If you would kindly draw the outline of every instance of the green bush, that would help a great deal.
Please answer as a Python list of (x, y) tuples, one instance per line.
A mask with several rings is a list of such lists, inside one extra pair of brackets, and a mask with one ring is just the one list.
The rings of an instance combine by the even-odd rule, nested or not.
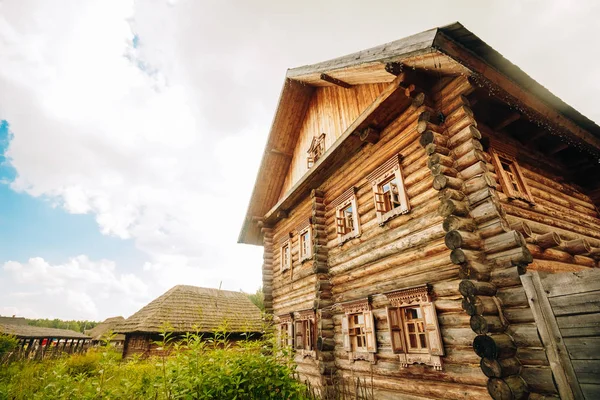
[(0, 358), (5, 354), (10, 352), (15, 349), (18, 345), (18, 341), (17, 338), (11, 335), (4, 334), (0, 333)]
[(181, 341), (174, 343), (167, 332), (159, 345), (170, 348), (170, 355), (143, 360), (136, 357), (123, 361), (112, 347), (103, 347), (98, 350), (92, 350), (86, 354), (38, 362), (16, 362), (0, 370), (0, 399), (129, 399), (282, 399), (299, 400), (311, 398), (305, 386), (294, 379), (294, 367), (289, 357), (274, 356), (272, 340), (242, 341), (231, 347), (223, 338), (227, 335), (216, 335), (212, 341), (206, 341), (195, 335), (188, 335)]

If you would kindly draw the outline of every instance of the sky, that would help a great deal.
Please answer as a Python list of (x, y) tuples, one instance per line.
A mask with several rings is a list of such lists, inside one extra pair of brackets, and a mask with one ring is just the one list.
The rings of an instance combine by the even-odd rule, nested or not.
[(26, 317), (99, 320), (118, 315), (127, 317), (177, 283), (253, 292), (261, 285), (262, 248), (236, 243), (287, 68), (319, 62), (458, 21), (547, 88), (595, 122), (600, 122), (597, 94), (600, 90), (600, 54), (596, 51), (597, 21), (600, 16), (600, 2), (592, 1), (336, 1), (86, 0), (0, 0), (0, 314)]

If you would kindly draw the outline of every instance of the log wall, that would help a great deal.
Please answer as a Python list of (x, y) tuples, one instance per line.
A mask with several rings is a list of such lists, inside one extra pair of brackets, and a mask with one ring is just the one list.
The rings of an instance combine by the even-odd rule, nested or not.
[(510, 225), (519, 226), (519, 230), (526, 238), (528, 248), (533, 256), (533, 261), (527, 269), (552, 273), (580, 271), (600, 267), (600, 217), (597, 207), (589, 196), (581, 189), (569, 182), (568, 171), (561, 169), (553, 159), (540, 154), (529, 156), (519, 153), (520, 144), (486, 127), (481, 131), (492, 140), (492, 146), (495, 141), (502, 140), (504, 148), (515, 153), (526, 183), (533, 197), (534, 205), (518, 199), (510, 199), (502, 192), (502, 188), (498, 185), (499, 197)]
[(376, 84), (358, 85), (348, 89), (337, 86), (326, 86), (317, 88), (312, 97), (305, 117), (302, 123), (290, 166), (279, 198), (281, 198), (307, 171), (307, 152), (314, 137), (325, 132), (325, 149), (329, 148), (344, 132), (350, 125), (375, 99), (387, 85), (385, 82)]

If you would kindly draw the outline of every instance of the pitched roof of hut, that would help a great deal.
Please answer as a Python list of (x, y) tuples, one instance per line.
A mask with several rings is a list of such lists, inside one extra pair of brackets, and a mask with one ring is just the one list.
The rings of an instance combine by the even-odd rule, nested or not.
[(452, 76), (460, 74), (476, 78), (480, 85), (503, 88), (502, 96), (510, 100), (516, 109), (525, 110), (534, 117), (554, 135), (566, 138), (577, 147), (592, 155), (593, 160), (600, 158), (600, 127), (553, 94), (459, 23), (452, 24), (422, 32), (396, 41), (316, 64), (288, 69), (248, 208), (238, 240), (242, 243), (262, 245), (261, 224), (275, 224), (280, 210), (290, 210), (314, 188), (319, 186), (335, 168), (336, 162), (361, 144), (357, 134), (359, 129), (368, 125), (377, 113), (372, 113), (379, 101), (383, 99), (394, 90), (386, 90), (343, 133), (311, 169), (302, 176), (287, 192), (282, 194), (286, 177), (286, 173), (295, 157), (287, 156), (293, 153), (304, 118), (317, 88), (322, 86), (355, 85), (378, 83), (392, 83), (396, 77), (395, 73), (385, 68), (394, 63), (430, 74)]
[(75, 339), (90, 339), (90, 337), (79, 332), (65, 329), (61, 329), (41, 327), (26, 325), (0, 323), (0, 331), (1, 333), (13, 335), (19, 338), (52, 338)]
[(229, 333), (250, 332), (260, 332), (262, 328), (261, 312), (244, 293), (184, 285), (177, 285), (138, 311), (118, 326), (115, 331), (122, 333), (137, 332), (162, 332), (167, 324), (170, 330), (177, 332), (212, 332), (223, 327)]
[[(85, 331), (86, 334), (92, 337), (93, 340), (99, 340), (104, 339), (104, 336), (107, 332), (112, 331), (114, 332), (117, 327), (123, 322), (125, 321), (125, 317), (120, 316), (108, 318), (91, 329)], [(124, 335), (118, 334), (114, 336), (113, 340), (118, 341), (124, 340)]]
[(0, 316), (0, 324), (24, 325), (28, 325), (27, 321), (28, 320), (23, 317), (18, 317), (12, 316), (14, 317), (8, 317)]

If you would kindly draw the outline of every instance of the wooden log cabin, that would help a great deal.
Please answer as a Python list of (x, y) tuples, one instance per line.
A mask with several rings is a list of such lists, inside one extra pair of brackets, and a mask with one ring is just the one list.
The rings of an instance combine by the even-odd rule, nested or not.
[[(240, 236), (239, 242), (264, 246), (263, 283), (266, 310), (272, 313), (283, 344), (293, 345), (299, 374), (314, 385), (330, 391), (335, 379), (366, 378), (377, 399), (512, 399), (579, 398), (556, 376), (555, 359), (546, 342), (542, 343), (521, 277), (528, 270), (543, 273), (573, 273), (600, 267), (600, 127), (559, 99), (460, 24), (456, 23), (333, 60), (288, 70)], [(600, 341), (590, 344), (590, 352), (600, 355)]]
[(199, 335), (206, 339), (214, 338), (217, 333), (231, 342), (258, 338), (262, 335), (263, 327), (262, 317), (260, 309), (252, 303), (245, 293), (186, 285), (177, 285), (139, 310), (116, 327), (114, 332), (125, 335), (123, 350), (123, 359), (137, 354), (141, 357), (157, 356), (169, 351), (160, 343), (165, 339), (162, 335), (168, 333), (170, 342), (183, 339), (187, 333)]

